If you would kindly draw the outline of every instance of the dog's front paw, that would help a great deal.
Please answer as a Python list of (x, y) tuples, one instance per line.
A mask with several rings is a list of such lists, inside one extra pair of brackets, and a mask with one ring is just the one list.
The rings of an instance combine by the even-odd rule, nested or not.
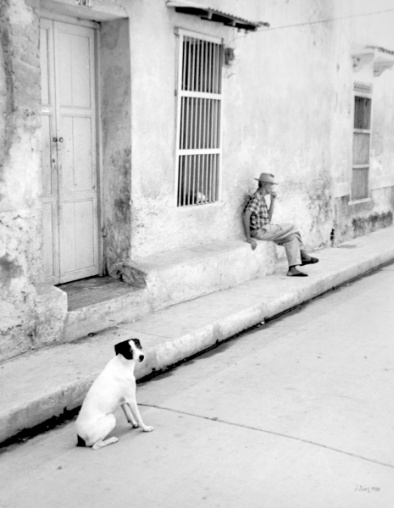
[(145, 426), (143, 427), (142, 428), (143, 432), (151, 432), (155, 429), (154, 428), (153, 426)]

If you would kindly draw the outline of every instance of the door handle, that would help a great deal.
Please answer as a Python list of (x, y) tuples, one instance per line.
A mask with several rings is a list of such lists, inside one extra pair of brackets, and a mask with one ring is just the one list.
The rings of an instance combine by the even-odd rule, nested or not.
[(58, 140), (58, 138), (54, 137), (53, 138), (53, 142), (55, 142), (55, 144)]

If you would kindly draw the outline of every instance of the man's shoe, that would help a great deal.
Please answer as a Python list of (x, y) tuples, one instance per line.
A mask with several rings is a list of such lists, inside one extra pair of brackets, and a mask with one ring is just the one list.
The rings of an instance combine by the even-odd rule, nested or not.
[(299, 271), (298, 270), (295, 266), (291, 266), (293, 267), (290, 267), (288, 273), (287, 271), (287, 276), (292, 277), (305, 277), (309, 275)]
[(318, 260), (320, 259), (313, 257), (309, 257), (309, 258), (301, 260), (301, 266), (303, 266), (309, 264), (314, 264), (320, 261)]

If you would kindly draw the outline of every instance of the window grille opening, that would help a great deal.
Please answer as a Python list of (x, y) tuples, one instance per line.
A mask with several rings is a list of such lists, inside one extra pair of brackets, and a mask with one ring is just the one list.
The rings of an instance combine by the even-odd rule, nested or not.
[(221, 120), (222, 58), (222, 45), (213, 41), (180, 34), (180, 76), (178, 86), (178, 124), (177, 155), (177, 206), (183, 206), (202, 205), (218, 201), (221, 154), (220, 126)]
[(363, 168), (353, 168), (352, 189), (352, 200), (359, 200), (364, 199), (368, 197), (369, 190), (368, 185), (368, 179), (369, 167)]
[(369, 176), (370, 154), (371, 126), (371, 106), (372, 102), (371, 98), (356, 95), (354, 105), (354, 120), (353, 143), (353, 160), (351, 192), (352, 200), (366, 199), (369, 195)]

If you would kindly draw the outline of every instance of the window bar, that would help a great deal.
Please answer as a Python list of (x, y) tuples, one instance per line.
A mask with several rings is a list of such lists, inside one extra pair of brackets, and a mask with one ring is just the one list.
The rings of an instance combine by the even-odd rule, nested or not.
[(181, 203), (183, 207), (185, 204), (186, 185), (185, 178), (185, 170), (186, 158), (184, 155), (182, 158), (182, 164), (181, 168), (182, 172), (181, 177), (182, 186), (181, 191)]
[(192, 111), (192, 99), (190, 96), (188, 99), (188, 118), (187, 129), (188, 149), (191, 149), (192, 147), (191, 143), (192, 133), (191, 117)]
[(212, 44), (212, 93), (216, 93), (215, 84), (215, 78), (216, 72), (215, 74), (216, 64), (216, 45), (214, 44)]
[(204, 149), (205, 147), (205, 104), (206, 102), (204, 98), (202, 98), (201, 101), (201, 145), (201, 149)]
[(214, 68), (215, 70), (214, 62), (215, 46), (216, 45), (212, 43), (211, 50), (211, 92), (214, 93)]
[(200, 84), (200, 80), (201, 54), (201, 42), (197, 40), (196, 45), (196, 81), (194, 89), (194, 91), (199, 91)]
[(193, 156), (188, 156), (187, 175), (188, 175), (187, 200), (187, 205), (190, 205), (191, 203), (191, 184), (190, 171), (192, 159)]
[(208, 108), (208, 148), (212, 148), (212, 99), (209, 99)]
[(190, 155), (189, 179), (190, 183), (189, 188), (189, 205), (192, 205), (194, 201), (194, 186), (192, 178), (192, 174), (193, 170), (195, 157)]
[(184, 145), (185, 149), (189, 148), (188, 147), (188, 117), (189, 101), (189, 97), (185, 97), (185, 123), (184, 128), (185, 126), (184, 135), (184, 140), (185, 138)]
[(201, 138), (202, 124), (202, 99), (200, 98), (198, 99), (199, 105), (199, 116), (198, 135), (198, 149), (201, 149), (202, 145), (202, 140), (201, 142), (202, 136)]
[(201, 71), (201, 92), (205, 92), (205, 43), (206, 45), (205, 41), (202, 41), (201, 56), (201, 63), (200, 67)]
[(205, 52), (204, 67), (205, 71), (204, 86), (204, 91), (207, 92), (208, 90), (208, 47), (209, 43), (207, 42), (205, 42)]
[(210, 126), (210, 122), (209, 124), (210, 119), (209, 112), (211, 99), (207, 99), (206, 102), (206, 116), (205, 123), (206, 127), (205, 142), (205, 148), (208, 149), (210, 148), (209, 144)]
[(214, 110), (215, 102), (216, 101), (212, 100), (210, 102), (210, 148), (213, 149), (214, 147), (214, 142), (213, 138), (214, 134)]
[(214, 132), (213, 133), (213, 147), (216, 148), (218, 147), (217, 137), (218, 135), (217, 125), (218, 121), (218, 101), (215, 100), (214, 103), (214, 107), (213, 124), (213, 128)]
[(207, 202), (211, 202), (210, 196), (212, 187), (211, 186), (211, 182), (212, 162), (212, 154), (209, 154), (208, 157), (208, 162), (207, 181), (207, 192), (206, 194), (207, 198)]
[(213, 92), (216, 93), (217, 93), (218, 89), (217, 84), (217, 46), (215, 43), (214, 48), (214, 65), (213, 70), (214, 68), (214, 73), (213, 82), (214, 80), (213, 87)]
[(186, 88), (186, 71), (187, 67), (186, 62), (186, 39), (184, 36), (182, 39), (182, 90), (185, 90)]
[(182, 205), (181, 200), (181, 187), (182, 189), (181, 182), (182, 182), (181, 177), (181, 157), (179, 157), (178, 166), (178, 206), (180, 206)]
[(199, 155), (196, 155), (197, 163), (198, 163), (197, 176), (196, 195), (200, 188), (201, 172), (201, 154), (197, 154)]
[(190, 98), (190, 144), (189, 148), (192, 149), (194, 148), (194, 139), (195, 133), (193, 128), (194, 122), (194, 116), (195, 100), (194, 98)]
[(212, 157), (211, 176), (211, 202), (214, 202), (216, 199), (216, 186), (214, 178), (217, 155), (215, 154), (214, 153)]
[(193, 147), (194, 149), (198, 148), (198, 141), (197, 137), (198, 137), (197, 131), (198, 127), (198, 109), (199, 111), (198, 104), (198, 98), (195, 98), (194, 101), (195, 106), (194, 111), (194, 142)]
[(181, 125), (180, 134), (179, 145), (181, 149), (185, 149), (185, 133), (184, 129), (185, 113), (185, 103), (186, 99), (185, 97), (181, 97)]
[(208, 142), (207, 138), (208, 132), (208, 109), (209, 99), (205, 99), (204, 104), (204, 148), (207, 149), (208, 147)]
[(187, 83), (188, 85), (187, 90), (190, 91), (191, 87), (191, 81), (190, 77), (191, 71), (191, 60), (190, 55), (191, 53), (192, 39), (188, 37), (187, 39), (188, 41), (187, 53), (188, 51), (187, 60), (187, 66), (188, 78)]
[(196, 41), (197, 40), (193, 39), (192, 53), (191, 66), (191, 85), (190, 90), (195, 90), (195, 79), (196, 61), (195, 57), (196, 47)]
[(215, 201), (217, 198), (217, 171), (219, 160), (219, 156), (217, 155), (215, 156), (214, 171), (214, 176), (213, 174), (214, 180), (214, 189), (215, 187), (214, 196)]
[(195, 155), (191, 155), (190, 158), (189, 177), (190, 181), (189, 190), (189, 205), (193, 205), (194, 203), (195, 189), (194, 182), (192, 176), (195, 163)]
[(201, 171), (199, 187), (198, 187), (197, 191), (203, 194), (204, 182), (204, 172), (205, 166), (204, 155), (202, 154), (200, 155), (201, 159)]
[(211, 193), (212, 187), (211, 183), (212, 163), (212, 154), (208, 154), (207, 159), (208, 157), (208, 164), (207, 181), (207, 185), (206, 202), (209, 203), (211, 202)]
[(211, 155), (209, 154), (208, 153), (206, 157), (207, 161), (206, 160), (207, 167), (206, 182), (204, 196), (205, 194), (205, 203), (209, 203), (210, 201), (210, 167)]
[(215, 178), (216, 172), (216, 167), (218, 159), (218, 155), (215, 154), (213, 157), (212, 174), (212, 200), (215, 201), (216, 201), (217, 197), (216, 184), (216, 176)]
[(218, 93), (220, 94), (222, 90), (222, 76), (221, 69), (223, 65), (223, 50), (222, 46), (218, 45), (218, 64), (217, 68), (218, 78)]
[(215, 44), (212, 44), (211, 63), (211, 89), (212, 93), (215, 93), (214, 86), (214, 80), (215, 62), (215, 58), (214, 60), (215, 54)]
[(193, 156), (192, 159), (192, 195), (191, 200), (192, 198), (192, 205), (194, 202), (194, 197), (196, 194), (196, 190), (195, 192), (196, 186), (196, 156)]
[(201, 157), (201, 174), (200, 185), (198, 189), (197, 190), (202, 194), (204, 194), (204, 180), (205, 162), (205, 155), (202, 154)]
[(212, 43), (208, 43), (208, 85), (207, 91), (210, 92), (212, 92), (211, 79), (212, 60), (211, 56), (212, 50)]
[(182, 159), (182, 182), (182, 191), (183, 195), (182, 200), (182, 205), (185, 205), (186, 187), (186, 171), (185, 173), (186, 160), (187, 156), (183, 156)]
[(199, 83), (199, 87), (198, 91), (201, 92), (203, 92), (203, 73), (204, 53), (204, 42), (202, 41), (200, 41), (200, 47), (199, 74), (200, 78)]
[(214, 191), (213, 174), (213, 170), (215, 162), (215, 155), (213, 154), (211, 155), (210, 170), (210, 185), (209, 202), (213, 202), (214, 200)]
[(209, 186), (209, 182), (210, 166), (209, 164), (210, 160), (210, 156), (208, 153), (206, 156), (206, 171), (205, 186), (205, 190), (204, 195), (205, 195), (207, 200), (208, 200)]
[(188, 157), (189, 156), (185, 156), (184, 171), (184, 197), (183, 202), (185, 206), (187, 203), (187, 184), (188, 186), (187, 175)]

